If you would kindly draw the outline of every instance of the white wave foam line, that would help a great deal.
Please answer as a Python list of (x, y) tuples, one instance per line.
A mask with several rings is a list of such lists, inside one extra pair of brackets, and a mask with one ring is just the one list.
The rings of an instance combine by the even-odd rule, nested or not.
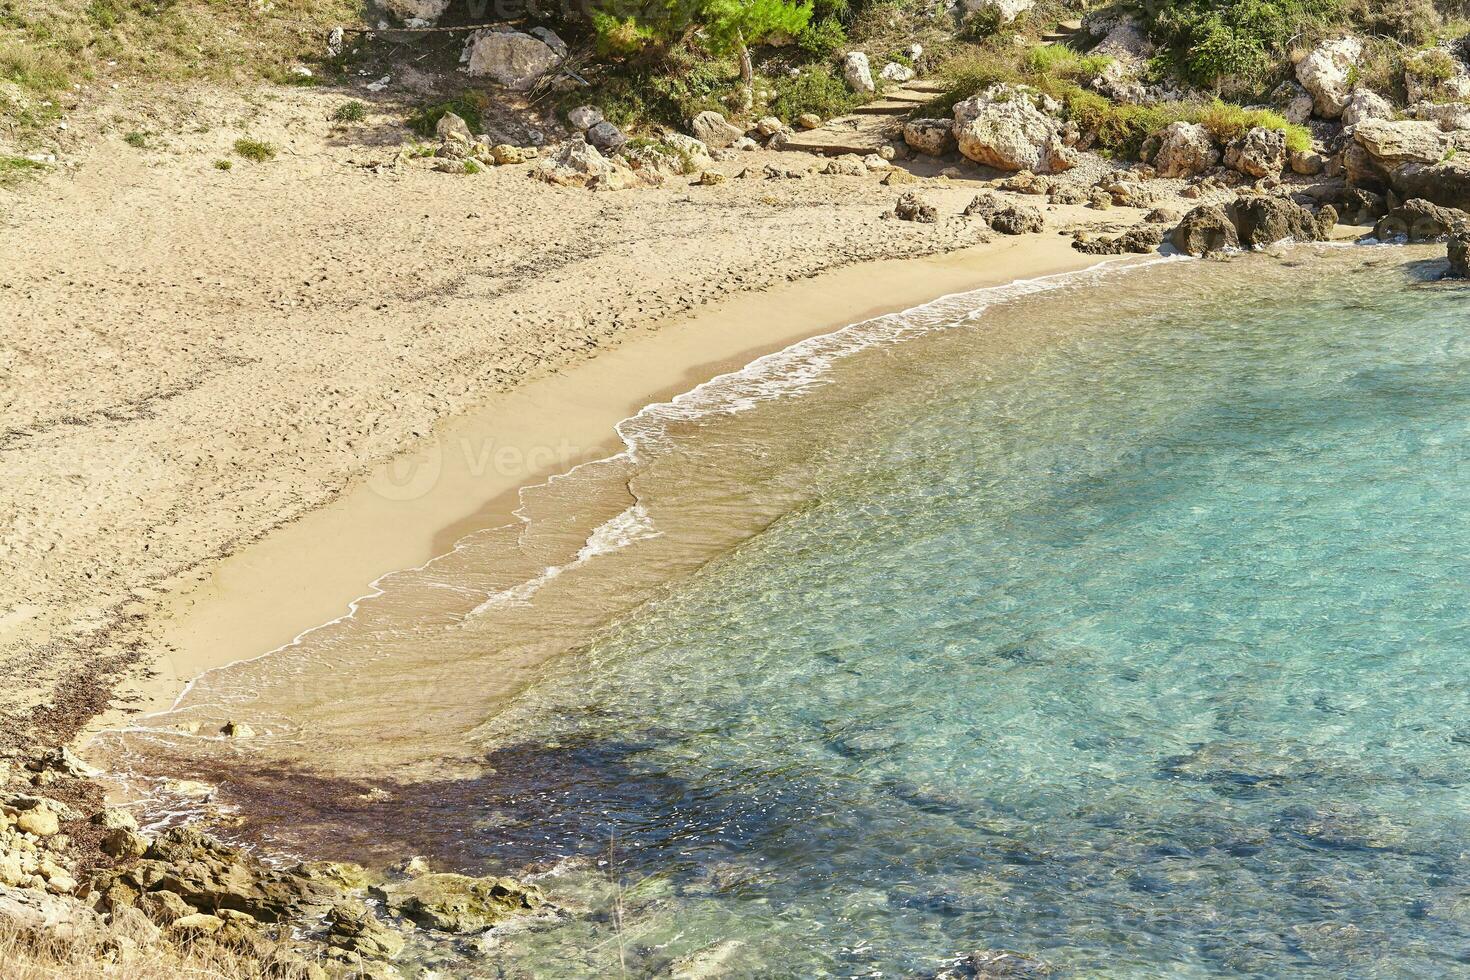
[(660, 536), (662, 532), (655, 528), (651, 517), (642, 503), (636, 503), (615, 517), (603, 523), (588, 536), (583, 546), (572, 560), (563, 565), (549, 566), (538, 576), (512, 588), (493, 594), (468, 614), (468, 618), (478, 616), (497, 608), (515, 605), (527, 605), (535, 594), (546, 584), (566, 571), (581, 566), (597, 556), (617, 551), (638, 541)]
[[(513, 513), (523, 528), (529, 525), (526, 493), (571, 477), (585, 467), (638, 459), (638, 436), (632, 429), (640, 420), (687, 421), (723, 411), (729, 413), (748, 410), (763, 401), (794, 394), (818, 383), (834, 361), (881, 343), (890, 343), (974, 318), (1001, 301), (1063, 287), (1113, 271), (1127, 272), (1159, 264), (1193, 260), (1183, 255), (1161, 255), (1144, 260), (1108, 259), (1082, 270), (1056, 274), (947, 295), (907, 311), (849, 325), (831, 333), (811, 338), (757, 359), (738, 371), (721, 375), (665, 402), (651, 405), (614, 427), (627, 448), (606, 458), (586, 462), (519, 491), (521, 503)], [(310, 635), (353, 618), (362, 604), (385, 594), (384, 581), (397, 574), (424, 571), (468, 546), (480, 535), (516, 527), (510, 524), (468, 533), (447, 552), (418, 566), (386, 573), (370, 583), (368, 591), (351, 601), (342, 615), (302, 631), (286, 643), (255, 656), (238, 659), (202, 672), (186, 684), (169, 708), (140, 717), (141, 722), (173, 713), (201, 680), (217, 672), (264, 659), (301, 645)], [(156, 729), (137, 723), (98, 733), (98, 738), (109, 734), (156, 733)], [(489, 595), (476, 610), (481, 609), (503, 592)], [(658, 533), (649, 518), (646, 537)], [(544, 584), (545, 573), (529, 581)]]

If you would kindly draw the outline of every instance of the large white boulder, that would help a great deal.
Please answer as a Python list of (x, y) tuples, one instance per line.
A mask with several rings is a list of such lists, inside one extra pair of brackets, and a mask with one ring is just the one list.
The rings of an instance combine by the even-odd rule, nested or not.
[(1207, 129), (1201, 125), (1181, 121), (1169, 125), (1158, 136), (1158, 146), (1152, 158), (1153, 165), (1161, 177), (1172, 178), (1193, 177), (1216, 166), (1220, 160), (1220, 156)]
[(1386, 172), (1404, 163), (1433, 164), (1442, 160), (1450, 145), (1437, 123), (1430, 121), (1397, 121), (1370, 119), (1355, 125), (1352, 134), (1354, 141), (1366, 151), (1372, 162)]
[(980, 13), (994, 18), (997, 25), (1011, 24), (1019, 15), (1034, 7), (1036, 0), (964, 0), (964, 9), (969, 14)]
[(1287, 162), (1285, 135), (1282, 131), (1255, 126), (1239, 138), (1231, 142), (1225, 152), (1225, 166), (1253, 178), (1259, 178), (1280, 175)]
[(721, 149), (728, 147), (744, 136), (744, 131), (728, 122), (723, 115), (715, 111), (709, 110), (697, 114), (690, 122), (690, 129), (694, 136), (708, 146)]
[(1006, 171), (1030, 170), (1035, 173), (1051, 173), (1070, 169), (1076, 162), (1075, 154), (1063, 142), (1063, 127), (1057, 116), (1061, 108), (1055, 101), (1030, 87), (1002, 83), (991, 86), (975, 97), (958, 103), (954, 108), (953, 132), (961, 153), (972, 161)]
[(847, 84), (855, 91), (870, 93), (874, 92), (876, 88), (872, 75), (867, 55), (859, 50), (847, 54), (844, 60), (843, 73)]
[(1307, 123), (1313, 113), (1314, 101), (1310, 93), (1295, 80), (1286, 80), (1269, 95), (1270, 104), (1278, 108), (1287, 121), (1299, 125)]
[(1362, 56), (1363, 48), (1361, 41), (1351, 36), (1322, 42), (1296, 65), (1297, 80), (1312, 96), (1316, 114), (1324, 118), (1334, 119), (1339, 117), (1346, 106), (1352, 87), (1350, 80), (1353, 69)]
[(542, 38), (517, 31), (482, 30), (473, 34), (467, 43), (463, 58), (470, 76), (485, 77), (514, 90), (526, 90), (559, 65), (563, 57)]
[(431, 26), (443, 15), (450, 5), (450, 0), (384, 0), (384, 6), (388, 12), (410, 26)]
[(1394, 114), (1393, 106), (1384, 98), (1371, 90), (1360, 89), (1351, 93), (1341, 115), (1341, 121), (1346, 126), (1350, 126), (1374, 119), (1392, 119)]

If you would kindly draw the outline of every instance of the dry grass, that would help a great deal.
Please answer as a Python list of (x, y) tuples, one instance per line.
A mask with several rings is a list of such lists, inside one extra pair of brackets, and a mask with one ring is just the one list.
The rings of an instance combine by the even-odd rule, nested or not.
[(180, 948), (165, 944), (143, 948), (102, 935), (93, 940), (80, 939), (67, 942), (54, 939), (37, 939), (0, 924), (0, 977), (10, 980), (184, 980), (305, 980), (307, 973), (303, 967), (272, 960), (241, 956), (211, 944), (192, 948)]
[[(225, 83), (261, 80), (289, 80), (288, 68), (304, 61), (319, 65), (325, 56), (325, 33), (332, 25), (360, 23), (364, 0), (275, 0), (269, 5), (233, 0), (0, 0), (0, 95), (8, 82), (37, 102), (70, 86), (95, 81), (164, 81), (205, 80)], [(0, 97), (0, 123), (23, 124), (19, 108)]]

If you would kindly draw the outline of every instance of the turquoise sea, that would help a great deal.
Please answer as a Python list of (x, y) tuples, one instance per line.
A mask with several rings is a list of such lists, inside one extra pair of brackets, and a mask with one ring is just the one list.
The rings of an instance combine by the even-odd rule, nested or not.
[[(1072, 977), (1435, 977), (1470, 972), (1470, 291), (1433, 282), (1443, 264), (1428, 250), (1324, 247), (1075, 278), (1006, 298), (957, 298), (910, 336), (800, 361), (808, 371), (786, 392), (664, 421), (620, 471), (641, 530), (570, 587), (571, 571), (519, 605), (601, 603), (599, 587), (625, 599), (491, 706), (468, 734), (483, 771), (436, 781), (408, 803), (372, 811), (390, 839), (464, 870), (539, 868), (543, 888), (580, 913), (505, 933), (472, 969), (488, 976), (931, 977), (971, 950), (1016, 950)], [(641, 561), (678, 565), (655, 584), (633, 570)], [(715, 547), (691, 529), (732, 528)], [(340, 820), (325, 804), (303, 820)]]

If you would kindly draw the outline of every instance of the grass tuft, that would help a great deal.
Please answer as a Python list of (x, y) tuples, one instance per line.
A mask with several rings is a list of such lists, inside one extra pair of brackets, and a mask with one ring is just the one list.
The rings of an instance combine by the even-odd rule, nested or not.
[(277, 148), (271, 143), (249, 138), (239, 138), (234, 144), (234, 150), (239, 156), (252, 162), (261, 163), (274, 159), (278, 152)]
[(365, 120), (367, 113), (367, 107), (360, 101), (350, 101), (337, 106), (332, 114), (332, 120), (340, 124), (356, 124)]

